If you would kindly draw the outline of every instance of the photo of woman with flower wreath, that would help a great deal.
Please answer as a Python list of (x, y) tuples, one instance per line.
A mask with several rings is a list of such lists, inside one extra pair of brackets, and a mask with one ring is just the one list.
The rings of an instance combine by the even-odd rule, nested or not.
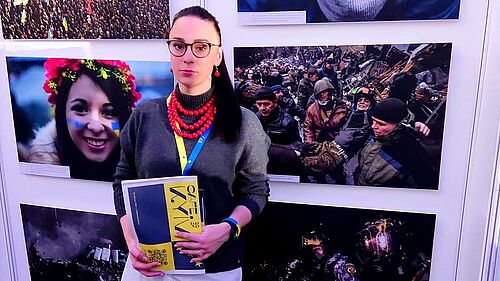
[[(86, 179), (104, 181), (111, 181), (119, 158), (120, 147), (119, 142), (120, 131), (128, 119), (133, 109), (142, 96), (137, 87), (135, 78), (128, 63), (116, 60), (78, 59), (50, 58), (44, 62), (45, 80), (43, 84), (43, 89), (48, 95), (48, 101), (53, 117), (42, 126), (37, 126), (22, 124), (21, 120), (33, 120), (33, 118), (20, 118), (19, 115), (30, 113), (29, 107), (24, 109), (18, 105), (19, 100), (13, 95), (13, 111), (18, 112), (14, 119), (16, 130), (16, 137), (21, 135), (20, 130), (31, 131), (31, 137), (23, 141), (18, 138), (19, 156), (20, 161), (31, 163), (57, 165), (69, 167), (70, 178)], [(9, 71), (11, 85), (16, 82), (15, 67), (11, 67)], [(169, 72), (166, 67), (163, 72)], [(11, 86), (11, 92), (16, 91)], [(165, 87), (166, 92), (171, 88)]]

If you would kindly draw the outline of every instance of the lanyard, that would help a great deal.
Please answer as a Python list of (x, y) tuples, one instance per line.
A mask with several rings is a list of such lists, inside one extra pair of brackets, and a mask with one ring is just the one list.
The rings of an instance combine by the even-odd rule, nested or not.
[[(183, 138), (174, 132), (175, 140), (178, 153), (180, 160), (181, 171), (183, 176), (186, 176), (190, 174), (190, 170), (199, 154), (208, 137), (208, 136), (212, 129), (212, 124), (204, 133), (200, 136), (195, 146), (187, 158), (187, 155)], [(171, 95), (167, 99), (167, 105), (171, 104), (170, 103)], [(177, 128), (181, 129), (179, 125), (180, 124), (176, 123)]]

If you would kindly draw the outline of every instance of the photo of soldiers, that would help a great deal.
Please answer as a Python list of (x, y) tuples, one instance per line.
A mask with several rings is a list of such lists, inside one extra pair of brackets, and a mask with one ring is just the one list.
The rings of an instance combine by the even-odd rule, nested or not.
[(21, 212), (29, 266), (31, 281), (55, 280), (110, 281), (120, 281), (128, 254), (127, 247), (119, 223), (114, 215), (95, 213), (21, 204)]
[(270, 202), (259, 218), (244, 231), (247, 252), (245, 256), (243, 268), (244, 272), (243, 280), (250, 281), (258, 280), (263, 281), (279, 280), (288, 281), (371, 281), (379, 280), (390, 281), (428, 281), (431, 267), (435, 219), (435, 215), (425, 214), (371, 210), (274, 202)]
[(302, 239), (301, 247), (299, 251), (299, 256), (289, 262), (286, 270), (286, 274), (283, 280), (328, 280), (351, 281), (359, 281), (358, 277), (359, 273), (354, 264), (350, 261), (348, 257), (343, 255), (332, 247), (328, 247), (328, 237), (321, 232), (313, 230), (303, 234)]
[[(255, 88), (267, 85), (274, 89), (280, 108), (290, 114), (297, 122), (300, 139), (289, 144), (273, 141), (269, 153), (268, 173), (272, 175), (285, 175), (298, 176), (299, 182), (428, 189), (438, 189), (438, 185), (448, 89), (449, 71), (452, 45), (448, 43), (427, 43), (421, 44), (330, 46), (248, 47), (238, 47), (234, 49), (235, 61), (235, 81), (238, 95), (244, 95), (242, 89), (249, 89), (248, 83)], [(398, 143), (401, 153), (391, 158), (393, 168), (400, 171), (401, 180), (397, 180), (384, 170), (377, 169), (371, 180), (367, 180), (361, 171), (372, 164), (370, 159), (359, 153), (376, 138), (372, 115), (377, 105), (389, 98), (399, 100), (405, 107), (398, 122), (397, 139), (401, 136), (411, 136)], [(242, 77), (241, 73), (252, 73), (252, 81)], [(375, 151), (382, 160), (385, 149)], [(377, 177), (382, 178), (387, 177), (393, 180), (372, 180)], [(254, 80), (255, 75), (268, 78)], [(259, 109), (254, 106), (253, 111), (257, 113)], [(416, 168), (425, 165), (426, 169)]]
[(4, 39), (164, 39), (168, 37), (169, 24), (169, 0), (160, 0), (148, 1), (144, 0), (130, 1), (108, 0), (6, 0), (1, 2), (0, 13)]

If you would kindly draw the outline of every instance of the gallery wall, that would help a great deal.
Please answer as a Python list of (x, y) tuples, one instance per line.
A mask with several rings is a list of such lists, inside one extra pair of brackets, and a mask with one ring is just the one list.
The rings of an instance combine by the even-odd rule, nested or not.
[[(499, 87), (496, 81), (500, 63), (497, 38), (492, 34), (498, 34), (498, 2), (461, 0), (460, 19), (424, 21), (330, 23), (276, 26), (239, 26), (236, 1), (204, 0), (170, 0), (171, 16), (182, 7), (201, 4), (217, 17), (222, 28), (225, 57), (230, 73), (234, 64), (233, 50), (237, 47), (396, 44), (421, 43), (453, 43), (448, 89), (449, 97), (447, 104), (439, 185), (438, 190), (394, 189), (389, 188), (271, 182), (271, 201), (287, 202), (378, 211), (415, 213), (435, 215), (435, 227), (432, 254), (431, 280), (479, 280), (483, 262), (487, 260), (484, 248), (487, 233), (488, 217), (493, 186), (495, 161), (498, 150), (499, 122)], [(112, 191), (110, 183), (29, 175), (20, 173), (12, 113), (6, 57), (46, 57), (78, 58), (85, 57), (139, 61), (168, 61), (169, 57), (164, 40), (0, 40), (0, 86), (3, 93), (0, 97), (0, 145), (3, 205), (0, 213), (5, 221), (0, 227), (1, 276), (11, 276), (11, 280), (30, 280), (21, 209), (21, 204), (34, 205), (104, 214), (114, 214)], [(3, 260), (10, 257), (10, 265)], [(1, 237), (5, 232), (6, 240)]]
[(498, 105), (500, 101), (500, 87), (497, 74), (500, 70), (500, 54), (498, 50), (499, 39), (497, 35), (500, 30), (500, 4), (496, 1), (489, 1), (488, 19), (484, 35), (486, 39), (482, 58), (481, 77), (478, 87), (478, 102), (475, 114), (475, 119), (468, 180), (467, 185), (467, 194), (464, 206), (463, 224), (460, 242), (459, 265), (457, 275), (457, 280), (498, 280), (499, 261), (498, 256), (499, 244), (498, 240), (499, 230), (498, 212), (499, 208), (499, 184), (500, 171), (499, 166), (500, 112)]
[[(385, 210), (394, 210), (411, 212), (432, 213), (437, 215), (433, 254), (430, 280), (477, 280), (477, 278), (467, 278), (457, 275), (460, 239), (466, 194), (473, 129), (476, 107), (479, 95), (478, 91), (488, 2), (461, 1), (460, 16), (458, 20), (435, 21), (375, 22), (292, 25), (284, 26), (277, 25), (267, 26), (242, 26), (238, 24), (238, 15), (234, 13), (227, 13), (228, 8), (232, 11), (237, 10), (235, 0), (222, 8), (216, 1), (206, 1), (206, 7), (214, 13), (221, 23), (224, 34), (223, 42), (226, 54), (233, 54), (233, 47), (341, 45), (385, 44), (430, 42), (434, 43), (449, 42), (453, 44), (445, 128), (439, 187), (438, 191), (402, 190), (379, 188), (355, 188), (348, 186), (338, 186), (271, 183), (271, 200), (286, 202), (295, 202)], [(462, 267), (459, 271), (469, 277), (478, 273)], [(472, 222), (464, 228), (478, 231)], [(226, 55), (228, 66), (232, 64), (232, 55)], [(483, 177), (491, 178), (491, 174), (480, 173)], [(463, 264), (469, 262), (469, 257), (464, 257)]]
[[(41, 206), (100, 214), (115, 214), (111, 183), (85, 180), (69, 179), (29, 175), (21, 173), (19, 169), (13, 121), (9, 95), (9, 81), (5, 57), (74, 58), (93, 58), (138, 61), (147, 61), (168, 62), (169, 58), (164, 39), (144, 40), (129, 40), (125, 39), (115, 40), (7, 40), (1, 39), (1, 60), (0, 65), (2, 92), (2, 106), (0, 115), (2, 134), (1, 144), (2, 166), (2, 177), (4, 181), (5, 203), (6, 216), (9, 222), (8, 239), (12, 250), (13, 273), (12, 280), (30, 280), (26, 247), (26, 242), (24, 238), (20, 204)], [(196, 0), (184, 1), (169, 1), (171, 17), (183, 7), (201, 4)], [(2, 261), (2, 276), (8, 276), (9, 271), (3, 267), (9, 264)], [(169, 73), (169, 68), (164, 70)]]

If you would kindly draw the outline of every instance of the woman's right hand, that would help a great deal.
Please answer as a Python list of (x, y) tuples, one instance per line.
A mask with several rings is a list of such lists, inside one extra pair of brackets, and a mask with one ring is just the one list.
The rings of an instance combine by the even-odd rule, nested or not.
[(130, 241), (127, 241), (127, 246), (129, 250), (129, 257), (131, 260), (132, 267), (139, 272), (145, 276), (149, 277), (160, 276), (164, 275), (163, 271), (157, 270), (152, 269), (160, 265), (160, 262), (149, 262), (147, 257), (139, 248), (135, 240), (131, 239)]
[(154, 267), (160, 266), (160, 262), (149, 262), (147, 257), (140, 249), (132, 234), (132, 230), (129, 224), (127, 215), (120, 218), (120, 223), (122, 227), (125, 239), (129, 252), (129, 256), (133, 268), (145, 276), (150, 277), (158, 276), (162, 276), (165, 274), (160, 270), (155, 270)]

